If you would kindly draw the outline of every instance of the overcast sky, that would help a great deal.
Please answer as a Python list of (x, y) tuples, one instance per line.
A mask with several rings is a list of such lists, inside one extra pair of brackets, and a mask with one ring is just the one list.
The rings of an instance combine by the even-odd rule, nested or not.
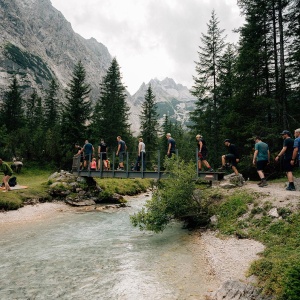
[(226, 30), (223, 35), (227, 35), (227, 42), (238, 42), (238, 35), (231, 31), (242, 25), (243, 20), (235, 0), (51, 0), (54, 7), (59, 10), (72, 25), (74, 31), (87, 39), (93, 37), (105, 45), (112, 56), (116, 58), (120, 66), (124, 84), (133, 96), (143, 82), (147, 83), (152, 79), (157, 78), (161, 80), (167, 77), (174, 79), (176, 83), (180, 83), (190, 88), (193, 84), (192, 76), (195, 75), (195, 65), (194, 61), (198, 61), (198, 55), (201, 33), (207, 33), (207, 24), (214, 9), (219, 20), (219, 27)]

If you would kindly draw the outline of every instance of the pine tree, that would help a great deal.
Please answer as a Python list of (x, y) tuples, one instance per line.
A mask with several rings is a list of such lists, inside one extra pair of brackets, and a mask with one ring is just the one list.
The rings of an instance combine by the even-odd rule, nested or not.
[(115, 57), (113, 59), (110, 66), (100, 85), (100, 96), (97, 100), (92, 118), (91, 131), (94, 139), (104, 138), (109, 148), (112, 149), (117, 145), (116, 138), (117, 136), (121, 136), (128, 146), (131, 137), (129, 120), (129, 108), (126, 102), (126, 98), (127, 96), (125, 87), (122, 82), (122, 78), (119, 65)]
[(195, 133), (200, 133), (207, 136), (207, 143), (213, 146), (214, 148), (212, 152), (217, 153), (218, 151), (218, 144), (213, 141), (219, 140), (219, 133), (220, 129), (219, 118), (220, 113), (219, 108), (221, 100), (218, 93), (218, 88), (220, 84), (220, 62), (225, 45), (225, 37), (222, 36), (224, 31), (219, 28), (219, 22), (214, 11), (213, 10), (208, 26), (207, 34), (202, 34), (201, 40), (202, 44), (199, 48), (199, 60), (196, 64), (196, 76), (194, 76), (194, 85), (191, 91), (192, 94), (197, 97), (196, 108), (191, 114), (191, 120), (194, 124), (190, 126)]
[(5, 93), (3, 101), (0, 112), (1, 112), (1, 125), (5, 125), (9, 133), (16, 131), (22, 128), (24, 124), (24, 101), (21, 95), (20, 88), (17, 78), (14, 76), (7, 92)]
[(63, 107), (62, 129), (63, 139), (63, 144), (66, 145), (66, 149), (73, 150), (74, 144), (78, 141), (82, 142), (86, 139), (87, 127), (87, 123), (90, 119), (91, 109), (91, 101), (89, 97), (89, 94), (91, 90), (89, 84), (86, 83), (86, 72), (80, 60), (77, 65), (75, 65), (71, 80), (65, 92), (66, 96), (66, 102)]
[(53, 128), (58, 124), (59, 124), (60, 119), (59, 112), (60, 106), (60, 102), (57, 95), (58, 91), (58, 85), (54, 79), (52, 79), (50, 83), (49, 88), (50, 89), (46, 90), (46, 95), (44, 103), (44, 125), (46, 129)]
[(143, 140), (146, 145), (147, 149), (147, 153), (157, 151), (158, 141), (158, 134), (159, 126), (158, 119), (157, 106), (155, 101), (155, 97), (150, 84), (145, 95), (145, 101), (143, 102), (141, 107), (142, 109), (140, 117), (140, 129)]

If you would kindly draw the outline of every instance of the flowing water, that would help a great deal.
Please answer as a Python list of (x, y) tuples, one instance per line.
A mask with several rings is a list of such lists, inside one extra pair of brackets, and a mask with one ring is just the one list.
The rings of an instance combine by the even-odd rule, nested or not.
[(51, 219), (24, 225), (0, 232), (0, 299), (115, 299), (129, 300), (152, 299), (204, 299), (204, 295), (209, 287), (206, 263), (205, 258), (201, 256), (201, 245), (194, 236), (182, 229), (180, 224), (175, 224), (161, 234), (156, 234), (141, 232), (130, 224), (129, 215), (138, 210), (144, 201), (138, 198), (129, 200), (130, 207), (112, 210), (80, 213), (72, 211), (59, 214)]

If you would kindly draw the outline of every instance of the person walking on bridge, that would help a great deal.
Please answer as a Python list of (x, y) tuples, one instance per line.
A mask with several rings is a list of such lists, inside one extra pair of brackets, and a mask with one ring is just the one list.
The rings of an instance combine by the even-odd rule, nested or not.
[(173, 153), (174, 155), (176, 152), (176, 143), (174, 139), (172, 138), (170, 133), (168, 133), (167, 132), (166, 137), (168, 141), (168, 147), (167, 154), (168, 158), (171, 158)]
[(202, 135), (198, 134), (197, 133), (196, 137), (198, 149), (198, 171), (201, 171), (202, 169), (202, 161), (204, 165), (205, 165), (209, 172), (213, 172), (214, 171), (211, 167), (206, 158), (207, 158), (208, 151), (205, 140), (204, 140)]
[(139, 170), (146, 171), (146, 158), (145, 143), (143, 142), (143, 138), (139, 138), (138, 149), (138, 154), (135, 166), (134, 165), (134, 170), (137, 171)]
[(117, 150), (116, 155), (119, 156), (119, 170), (122, 171), (124, 170), (124, 158), (127, 148), (125, 141), (122, 140), (121, 136), (118, 136), (117, 139), (118, 143), (118, 147)]

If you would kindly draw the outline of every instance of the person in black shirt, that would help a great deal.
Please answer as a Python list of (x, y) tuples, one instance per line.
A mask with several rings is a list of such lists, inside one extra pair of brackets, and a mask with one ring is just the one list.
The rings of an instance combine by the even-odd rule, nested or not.
[(228, 149), (228, 154), (224, 155), (222, 155), (222, 166), (219, 170), (221, 171), (226, 169), (226, 163), (230, 164), (233, 171), (234, 171), (235, 175), (239, 175), (239, 173), (237, 169), (237, 165), (239, 161), (239, 154), (236, 146), (234, 144), (233, 145), (229, 139), (225, 139), (224, 144)]
[(196, 137), (198, 149), (198, 170), (201, 171), (202, 169), (202, 162), (207, 167), (209, 172), (213, 172), (214, 171), (207, 160), (208, 151), (205, 140), (204, 140), (202, 135), (198, 134), (197, 133)]
[[(108, 148), (107, 145), (103, 139), (101, 139), (100, 144), (98, 146), (98, 156), (99, 160), (98, 165), (98, 169), (101, 170), (102, 166), (103, 165), (104, 167), (104, 171), (106, 171), (108, 170), (107, 153)], [(103, 164), (102, 163), (103, 160)]]
[(293, 179), (293, 172), (292, 174), (293, 168), (293, 164), (291, 163), (294, 159), (293, 160), (294, 141), (291, 137), (291, 133), (284, 129), (281, 135), (284, 141), (283, 142), (283, 147), (282, 149), (275, 159), (276, 162), (279, 161), (280, 157), (283, 156), (283, 168), (286, 173), (289, 183), (288, 187), (285, 190), (296, 191)]

